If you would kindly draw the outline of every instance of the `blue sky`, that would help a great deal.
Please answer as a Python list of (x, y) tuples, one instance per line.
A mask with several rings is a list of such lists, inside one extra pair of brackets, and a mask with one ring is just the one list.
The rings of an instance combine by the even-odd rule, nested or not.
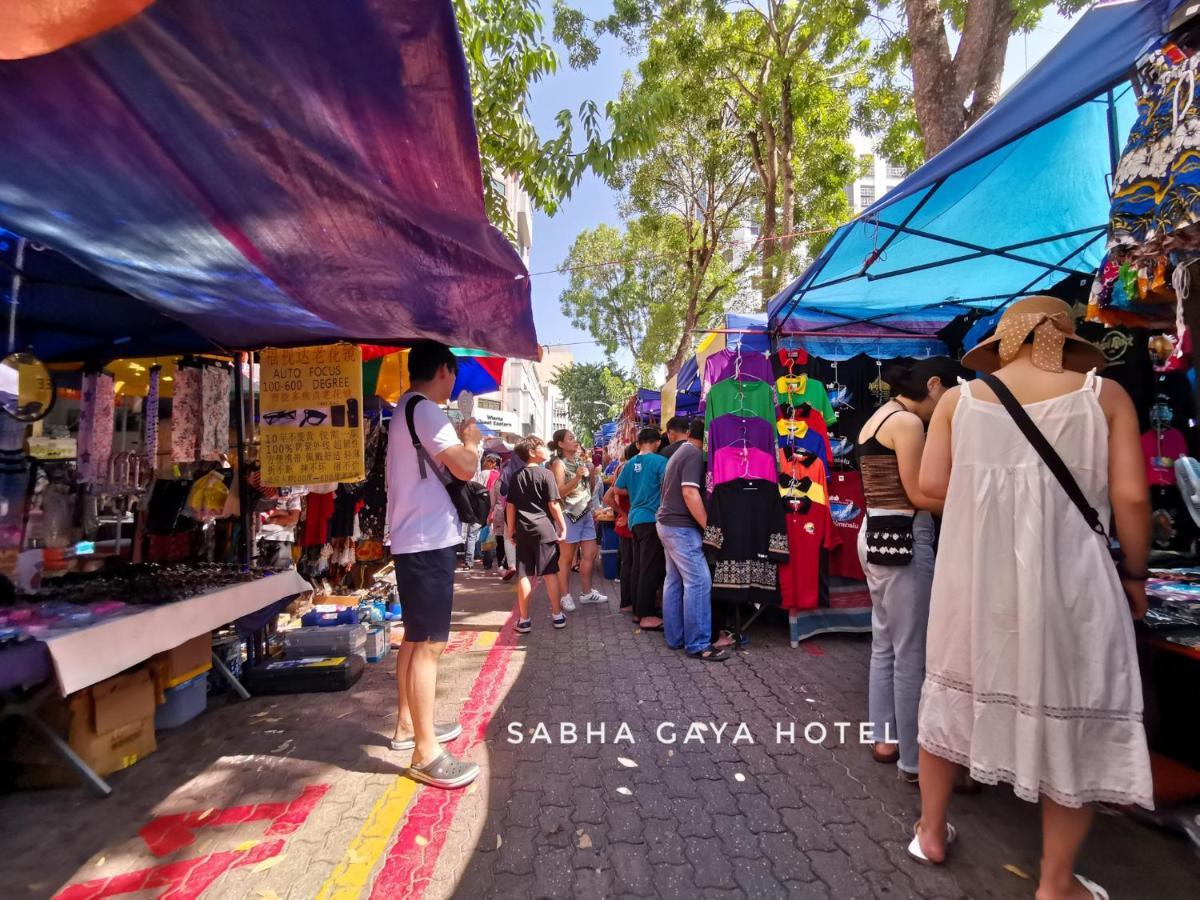
[[(578, 362), (602, 361), (603, 354), (586, 333), (573, 328), (561, 313), (558, 298), (568, 278), (552, 271), (565, 260), (569, 247), (577, 234), (601, 223), (619, 225), (615, 194), (598, 179), (586, 176), (570, 198), (553, 218), (535, 213), (531, 261), (533, 309), (540, 342), (544, 344), (570, 344)], [(625, 55), (622, 43), (611, 39), (604, 42), (599, 62), (590, 70), (574, 71), (567, 64), (562, 52), (562, 67), (556, 75), (532, 87), (531, 108), (535, 125), (544, 133), (550, 133), (556, 113), (565, 108), (577, 111), (583, 100), (594, 99), (600, 107), (617, 96), (624, 72), (633, 68), (637, 61)], [(1006, 88), (1036, 62), (1069, 30), (1070, 20), (1055, 14), (1051, 8), (1039, 28), (1027, 36), (1016, 36), (1010, 41), (1005, 74)], [(602, 16), (611, 9), (611, 0), (576, 0), (576, 5), (592, 16)], [(551, 3), (542, 0), (543, 9), (549, 18)]]

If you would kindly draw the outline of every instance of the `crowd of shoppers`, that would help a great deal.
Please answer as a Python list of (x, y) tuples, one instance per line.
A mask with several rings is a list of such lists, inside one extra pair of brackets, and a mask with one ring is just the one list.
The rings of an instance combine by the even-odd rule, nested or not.
[[(1097, 801), (1153, 807), (1132, 621), (1145, 614), (1149, 508), (1137, 413), (1122, 387), (1097, 375), (1104, 354), (1076, 335), (1068, 306), (1052, 298), (1034, 296), (1008, 307), (992, 337), (963, 357), (964, 367), (939, 357), (887, 372), (892, 396), (862, 427), (858, 440), (867, 517), (858, 544), (873, 606), (868, 708), (874, 758), (920, 784), (921, 812), (907, 851), (923, 863), (942, 864), (957, 836), (947, 814), (954, 788), (977, 782), (1011, 784), (1019, 797), (1042, 805), (1043, 851), (1038, 897), (1043, 900), (1104, 893), (1073, 870)], [(503, 534), (507, 577), (518, 576), (519, 633), (532, 632), (531, 597), (537, 578), (546, 584), (553, 628), (566, 627), (571, 564), (578, 560), (583, 602), (605, 602), (591, 584), (597, 553), (595, 510), (600, 497), (614, 512), (620, 547), (620, 605), (644, 632), (662, 631), (667, 645), (699, 660), (724, 661), (728, 642), (714, 633), (711, 578), (700, 540), (705, 525), (703, 427), (680, 417), (668, 421), (665, 434), (646, 427), (603, 477), (570, 431), (518, 442), (512, 461), (486, 460), (477, 473), (479, 432), (469, 420), (458, 434), (440, 409), (453, 385), (454, 357), (441, 345), (421, 345), (410, 353), (411, 390), (400, 402), (389, 447), (390, 523), (398, 579), (424, 587), (405, 604), (406, 633), (397, 668), (400, 710), (394, 747), (413, 750), (413, 777), (445, 788), (466, 784), (479, 770), (440, 749), (458, 726), (436, 724), (433, 709), (437, 661), (448, 635), (457, 543), (470, 539), (439, 480), (424, 476), (425, 458), (462, 479), (478, 478), (493, 497), (492, 527)], [(1106, 531), (1111, 521), (1124, 556), (1115, 566)], [(967, 370), (985, 373), (979, 381), (960, 380)]]

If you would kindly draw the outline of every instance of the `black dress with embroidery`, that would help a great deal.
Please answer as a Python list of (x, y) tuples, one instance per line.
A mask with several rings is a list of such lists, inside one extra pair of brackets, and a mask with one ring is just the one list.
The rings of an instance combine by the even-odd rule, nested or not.
[(704, 533), (704, 545), (715, 551), (712, 596), (717, 602), (780, 604), (778, 565), (787, 562), (789, 556), (786, 520), (776, 484), (766, 480), (739, 478), (717, 485), (710, 500), (707, 527)]

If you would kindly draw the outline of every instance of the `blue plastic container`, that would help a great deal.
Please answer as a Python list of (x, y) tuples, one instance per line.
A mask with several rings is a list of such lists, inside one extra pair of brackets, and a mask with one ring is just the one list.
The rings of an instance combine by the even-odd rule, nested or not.
[(301, 624), (306, 627), (329, 627), (348, 624), (357, 624), (359, 620), (357, 608), (353, 607), (328, 609), (317, 607), (302, 616)]
[(619, 564), (618, 560), (619, 546), (619, 537), (615, 531), (615, 526), (611, 523), (601, 523), (601, 549), (600, 553), (602, 560), (604, 578), (612, 582), (619, 577)]
[(207, 706), (207, 681), (208, 673), (206, 672), (184, 683), (165, 691), (166, 701), (155, 710), (155, 730), (173, 729), (183, 725), (195, 718), (205, 711)]

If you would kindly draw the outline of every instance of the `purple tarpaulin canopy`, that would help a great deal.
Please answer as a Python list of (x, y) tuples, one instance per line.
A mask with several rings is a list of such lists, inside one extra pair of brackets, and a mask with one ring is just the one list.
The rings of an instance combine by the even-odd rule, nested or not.
[(428, 337), (510, 356), (536, 356), (529, 282), (518, 254), (486, 220), (467, 72), (450, 0), (160, 0), (122, 26), (47, 56), (0, 62), (0, 226), (57, 249), (160, 312), (231, 349), (338, 339), (372, 342)]

